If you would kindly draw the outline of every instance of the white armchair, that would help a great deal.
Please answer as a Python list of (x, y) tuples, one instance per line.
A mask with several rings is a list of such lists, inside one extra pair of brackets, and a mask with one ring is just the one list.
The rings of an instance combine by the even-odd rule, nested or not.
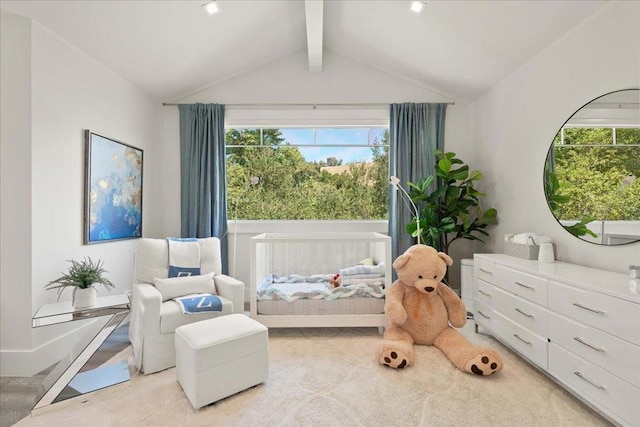
[(153, 286), (153, 278), (168, 278), (168, 244), (166, 239), (141, 238), (138, 243), (135, 255), (135, 276), (129, 333), (137, 368), (147, 374), (166, 369), (175, 366), (174, 330), (179, 326), (228, 314), (244, 312), (244, 283), (221, 273), (220, 242), (218, 238), (199, 239), (202, 275), (214, 272), (214, 283), (222, 304), (222, 311), (193, 314), (183, 314), (178, 303), (172, 300), (163, 301), (161, 293)]

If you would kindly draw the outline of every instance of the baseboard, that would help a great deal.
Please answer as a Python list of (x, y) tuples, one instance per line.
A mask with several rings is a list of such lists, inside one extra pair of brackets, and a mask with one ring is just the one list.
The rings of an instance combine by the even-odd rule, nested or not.
[(83, 325), (65, 333), (34, 349), (30, 350), (0, 350), (0, 377), (30, 377), (39, 373), (60, 361), (63, 357), (69, 353), (69, 349), (73, 348), (82, 336), (87, 328), (92, 322), (83, 323)]
[(0, 377), (30, 377), (34, 375), (32, 372), (31, 366), (32, 350), (0, 350)]

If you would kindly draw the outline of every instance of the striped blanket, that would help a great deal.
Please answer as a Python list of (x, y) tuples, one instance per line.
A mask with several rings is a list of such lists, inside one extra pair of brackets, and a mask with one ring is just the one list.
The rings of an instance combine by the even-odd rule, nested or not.
[(385, 293), (384, 286), (384, 279), (381, 277), (375, 281), (369, 280), (358, 283), (356, 280), (332, 289), (329, 283), (333, 275), (316, 275), (308, 277), (297, 275), (280, 276), (276, 274), (271, 274), (264, 277), (257, 286), (257, 300), (281, 300), (292, 302), (302, 298), (311, 299), (324, 299), (329, 300), (352, 297), (366, 297), (383, 298)]

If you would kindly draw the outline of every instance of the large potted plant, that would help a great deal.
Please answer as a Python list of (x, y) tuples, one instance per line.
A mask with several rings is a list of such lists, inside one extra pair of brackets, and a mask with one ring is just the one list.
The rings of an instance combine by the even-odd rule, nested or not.
[[(428, 176), (417, 183), (408, 182), (409, 189), (409, 196), (418, 208), (420, 224), (419, 228), (416, 216), (406, 227), (408, 233), (416, 238), (420, 232), (420, 241), (448, 254), (450, 244), (459, 239), (467, 239), (483, 242), (479, 235), (489, 236), (485, 229), (489, 226), (497, 223), (497, 211), (493, 208), (483, 210), (480, 205), (480, 198), (486, 195), (476, 190), (473, 184), (482, 179), (482, 174), (476, 170), (470, 172), (469, 167), (452, 152), (444, 153), (436, 149), (437, 162), (435, 166), (435, 175)], [(429, 189), (437, 178), (440, 184), (436, 190)]]
[(103, 268), (103, 262), (100, 260), (93, 262), (91, 258), (83, 258), (83, 261), (70, 260), (71, 265), (63, 275), (45, 285), (45, 289), (56, 289), (58, 293), (58, 301), (64, 289), (69, 288), (73, 290), (72, 300), (74, 308), (83, 308), (90, 307), (96, 304), (97, 300), (97, 294), (96, 285), (102, 285), (109, 291), (116, 287), (103, 275), (108, 272)]

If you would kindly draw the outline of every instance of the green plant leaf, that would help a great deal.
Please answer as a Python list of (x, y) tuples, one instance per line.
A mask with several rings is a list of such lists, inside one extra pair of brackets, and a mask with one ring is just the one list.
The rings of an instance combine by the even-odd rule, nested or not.
[(482, 223), (485, 224), (497, 224), (497, 210), (494, 208), (488, 208), (482, 215)]
[(463, 230), (467, 231), (471, 223), (469, 215), (465, 212), (462, 212), (458, 215), (461, 220), (462, 220), (462, 224)]
[(467, 178), (469, 174), (469, 169), (467, 165), (466, 165), (452, 171), (449, 175), (451, 179), (458, 181), (465, 181)]
[(427, 196), (425, 199), (429, 204), (437, 204), (439, 199), (444, 195), (447, 189), (446, 187), (439, 187), (439, 188)]
[(419, 185), (412, 183), (414, 182), (408, 181), (407, 184), (410, 190), (413, 189), (419, 192), (421, 191), (421, 187)]
[(595, 218), (588, 217), (570, 226), (564, 226), (564, 228), (576, 237), (580, 237), (588, 234), (593, 237), (596, 238), (599, 236), (587, 227), (588, 223), (592, 222)]
[(552, 196), (553, 201), (557, 203), (562, 204), (570, 202), (571, 199), (570, 196), (555, 194), (556, 195)]
[(483, 177), (482, 173), (476, 170), (473, 170), (469, 176), (468, 180), (471, 181), (478, 181), (482, 179)]
[(438, 163), (438, 169), (445, 175), (449, 174), (452, 165), (451, 161), (445, 158), (441, 159)]
[(449, 224), (451, 225), (444, 226), (440, 229), (441, 233), (449, 233), (454, 231), (455, 229), (455, 224)]

